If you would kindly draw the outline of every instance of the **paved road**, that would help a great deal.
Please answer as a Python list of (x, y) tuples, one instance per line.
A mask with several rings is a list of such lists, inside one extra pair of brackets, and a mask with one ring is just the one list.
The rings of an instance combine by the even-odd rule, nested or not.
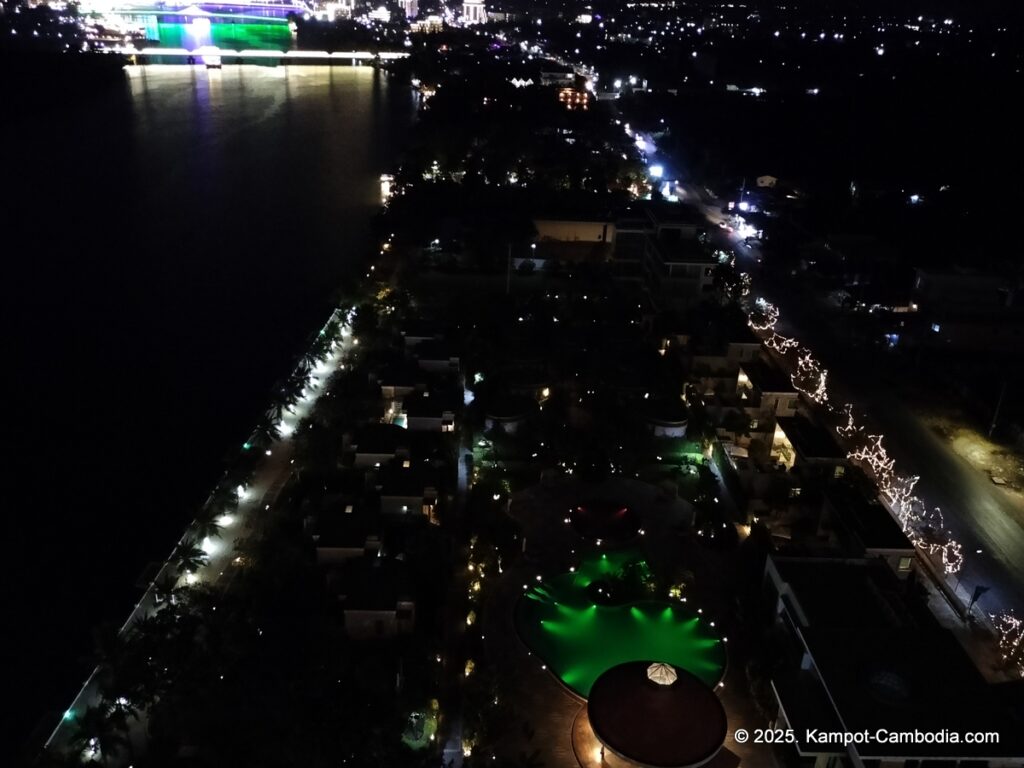
[(921, 477), (918, 487), (919, 495), (930, 504), (941, 508), (949, 528), (965, 547), (966, 564), (961, 577), (962, 588), (972, 591), (978, 583), (992, 588), (981, 600), (978, 606), (991, 612), (997, 607), (1024, 608), (1024, 528), (1017, 522), (1015, 505), (988, 477), (953, 452), (951, 448), (894, 398), (877, 397), (868, 411), (884, 430), (891, 454), (903, 470)]
[(839, 393), (838, 402), (852, 401), (859, 413), (866, 413), (871, 426), (886, 436), (885, 444), (900, 473), (920, 476), (917, 493), (929, 506), (941, 508), (947, 527), (964, 548), (966, 562), (959, 579), (958, 594), (967, 601), (977, 584), (991, 588), (979, 601), (978, 608), (990, 614), (1012, 608), (1024, 613), (1024, 528), (1018, 523), (1015, 503), (990, 481), (989, 477), (961, 458), (901, 403), (878, 374), (878, 369), (837, 344), (829, 320), (822, 317), (815, 303), (791, 291), (778, 291), (760, 274), (764, 257), (756, 247), (749, 247), (716, 226), (723, 218), (718, 207), (702, 198), (697, 190), (689, 185), (682, 188), (688, 201), (697, 203), (715, 228), (716, 235), (736, 251), (738, 268), (751, 273), (755, 283), (755, 293), (773, 302), (782, 311), (778, 330), (805, 343), (830, 371), (830, 392)]

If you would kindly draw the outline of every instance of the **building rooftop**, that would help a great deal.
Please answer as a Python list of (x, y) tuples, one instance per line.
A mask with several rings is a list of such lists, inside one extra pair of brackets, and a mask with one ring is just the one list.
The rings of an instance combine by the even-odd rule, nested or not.
[(869, 550), (901, 550), (913, 553), (914, 546), (898, 523), (884, 506), (876, 497), (868, 495), (864, 490), (849, 482), (838, 482), (827, 487), (824, 492), (826, 501), (836, 513), (839, 523), (854, 536), (863, 548)]
[[(1018, 726), (998, 690), (987, 685), (955, 637), (936, 622), (922, 601), (909, 591), (880, 559), (856, 560), (769, 557), (768, 574), (787, 585), (780, 592), (799, 653), (805, 652), (813, 664), (798, 671), (795, 661), (789, 668), (773, 675), (772, 683), (790, 725), (799, 735), (810, 729), (853, 733), (946, 732), (961, 734), (971, 731), (999, 733), (999, 744), (987, 745), (912, 742), (893, 744), (871, 741), (850, 747), (863, 758), (924, 759), (977, 759), (1024, 754)], [(803, 740), (798, 744), (805, 753), (844, 753), (844, 745), (816, 745)]]
[(717, 262), (705, 245), (695, 239), (674, 236), (670, 233), (663, 233), (651, 241), (654, 245), (662, 261), (668, 263), (712, 265), (717, 264)]
[(790, 417), (779, 417), (776, 424), (784, 433), (800, 457), (806, 460), (846, 460), (846, 452), (841, 449), (829, 431), (819, 424), (801, 415)]
[[(426, 381), (427, 375), (414, 361), (408, 360), (392, 361), (381, 367), (375, 376), (378, 383), (381, 387), (415, 387), (422, 384)], [(417, 344), (412, 348), (418, 350), (422, 344)], [(423, 345), (429, 343), (425, 341)]]
[(366, 556), (348, 561), (335, 570), (330, 580), (338, 597), (346, 610), (394, 610), (398, 601), (402, 599), (410, 599), (411, 593), (406, 566), (403, 561), (388, 557)]
[(688, 409), (679, 397), (659, 397), (643, 401), (643, 413), (648, 420), (664, 424), (686, 423), (688, 416)]
[(783, 670), (772, 676), (771, 683), (782, 706), (788, 722), (793, 727), (800, 751), (813, 752), (820, 748), (807, 743), (807, 732), (814, 729), (824, 732), (837, 732), (845, 730), (829, 699), (828, 694), (821, 682), (811, 670)]
[(791, 601), (803, 625), (818, 628), (842, 629), (871, 627), (889, 629), (901, 626), (909, 620), (902, 606), (901, 591), (903, 587), (891, 570), (878, 560), (847, 560), (816, 558), (772, 558), (772, 562), (780, 576), (792, 592)]
[(412, 347), (412, 353), (416, 359), (434, 361), (438, 360), (447, 361), (453, 358), (459, 359), (459, 350), (457, 346), (442, 340), (430, 339), (421, 342)]
[(502, 388), (493, 388), (479, 391), (477, 400), (481, 405), (487, 417), (500, 420), (522, 418), (538, 410), (538, 403), (535, 398), (527, 395), (510, 393)]
[(747, 377), (752, 385), (761, 393), (795, 393), (796, 391), (792, 384), (791, 378), (778, 368), (761, 360), (748, 361), (741, 364), (741, 370)]
[(684, 203), (676, 203), (663, 200), (659, 201), (652, 200), (640, 203), (636, 206), (647, 218), (654, 225), (660, 227), (694, 227), (705, 228), (709, 226), (708, 220), (697, 207)]
[(1017, 725), (1009, 719), (953, 635), (942, 629), (899, 628), (882, 631), (857, 626), (840, 630), (811, 627), (803, 632), (805, 641), (845, 731), (932, 732), (999, 732), (999, 745), (952, 744), (905, 744), (893, 745), (870, 743), (856, 746), (859, 754), (865, 757), (904, 757), (908, 758), (953, 757), (976, 758), (1023, 754)]
[(318, 516), (310, 532), (314, 537), (315, 544), (319, 547), (363, 547), (368, 536), (377, 533), (365, 514), (354, 508), (351, 513), (346, 513), (345, 508)]
[(437, 339), (443, 337), (443, 328), (441, 324), (427, 319), (417, 318), (407, 321), (404, 325), (401, 332), (403, 337), (408, 345), (410, 339)]
[(463, 396), (461, 392), (450, 387), (438, 386), (411, 393), (402, 399), (402, 409), (408, 416), (417, 417), (439, 417), (445, 412), (457, 412), (463, 404)]
[(367, 454), (391, 454), (402, 448), (406, 448), (408, 444), (408, 432), (400, 427), (392, 424), (368, 424), (356, 430), (351, 442), (353, 447), (357, 452)]
[(376, 484), (380, 492), (381, 496), (420, 497), (429, 486), (437, 490), (439, 484), (439, 475), (435, 468), (424, 462), (410, 462), (410, 467), (404, 467), (401, 462), (393, 462), (381, 467), (377, 473)]

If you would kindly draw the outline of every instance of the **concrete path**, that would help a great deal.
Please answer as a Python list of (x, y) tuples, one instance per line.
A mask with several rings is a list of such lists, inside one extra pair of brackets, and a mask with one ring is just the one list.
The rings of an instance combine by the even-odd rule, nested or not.
[[(174, 579), (179, 587), (195, 584), (208, 584), (216, 588), (223, 588), (230, 583), (231, 570), (241, 564), (236, 549), (237, 545), (258, 527), (262, 518), (272, 507), (291, 474), (294, 463), (294, 432), (303, 419), (309, 415), (331, 376), (343, 363), (353, 344), (347, 324), (342, 331), (342, 337), (314, 369), (300, 398), (287, 410), (279, 426), (281, 438), (273, 443), (249, 486), (238, 490), (239, 500), (236, 510), (226, 512), (219, 518), (220, 536), (204, 539), (201, 545), (208, 558), (208, 562), (194, 573), (179, 575), (172, 562), (173, 552), (163, 564), (119, 631), (123, 634), (137, 621), (154, 613), (158, 609), (156, 585)], [(75, 732), (75, 719), (89, 707), (97, 705), (101, 700), (98, 669), (94, 669), (45, 743), (46, 748), (61, 750), (67, 748)], [(132, 721), (133, 726), (129, 736), (137, 754), (144, 750), (146, 720)], [(106, 764), (116, 767), (126, 763), (127, 755), (107, 756)], [(190, 534), (191, 525), (179, 542), (186, 540)]]

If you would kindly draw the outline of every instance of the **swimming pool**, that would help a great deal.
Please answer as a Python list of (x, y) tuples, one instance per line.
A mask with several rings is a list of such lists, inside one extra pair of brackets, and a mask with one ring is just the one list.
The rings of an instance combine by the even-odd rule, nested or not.
[(535, 655), (571, 689), (586, 698), (594, 682), (603, 672), (617, 665), (633, 661), (663, 661), (689, 671), (711, 687), (720, 681), (726, 666), (725, 644), (710, 623), (686, 605), (653, 599), (601, 605), (596, 603), (591, 585), (616, 576), (629, 566), (647, 568), (637, 552), (613, 552), (590, 556), (573, 571), (528, 585), (516, 606), (515, 623), (520, 636)]

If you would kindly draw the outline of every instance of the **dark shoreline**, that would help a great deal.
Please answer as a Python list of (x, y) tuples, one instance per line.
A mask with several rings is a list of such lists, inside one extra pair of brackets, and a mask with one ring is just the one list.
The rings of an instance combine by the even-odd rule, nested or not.
[[(407, 124), (407, 95), (337, 71), (336, 90), (293, 92), (289, 109), (267, 117), (275, 90), (254, 77), (225, 113), (228, 123), (248, 126), (240, 141), (227, 143), (202, 132), (207, 126), (192, 113), (200, 102), (173, 100), (174, 89), (154, 87), (144, 103), (132, 95), (132, 80), (112, 56), (17, 54), (0, 90), (25, 97), (5, 113), (0, 129), (13, 163), (1, 217), (15, 241), (14, 372), (22, 395), (13, 431), (20, 447), (12, 509), (24, 510), (14, 522), (12, 544), (23, 583), (3, 596), (7, 614), (17, 617), (14, 695), (22, 702), (3, 730), (18, 747), (48, 733), (48, 713), (60, 714), (89, 671), (94, 626), (120, 623), (139, 595), (135, 582), (149, 561), (163, 559), (223, 470), (225, 455), (237, 450), (267, 405), (270, 391), (364, 262), (377, 226), (377, 175), (392, 165)], [(261, 195), (254, 184), (237, 182), (249, 171), (279, 192)], [(159, 404), (146, 424), (121, 415)], [(308, 116), (299, 141), (288, 118), (294, 111)], [(186, 316), (205, 331), (198, 336), (184, 330)], [(170, 489), (160, 479), (169, 472), (182, 476)], [(153, 206), (170, 192), (167, 211)], [(163, 70), (175, 82), (194, 82)]]

